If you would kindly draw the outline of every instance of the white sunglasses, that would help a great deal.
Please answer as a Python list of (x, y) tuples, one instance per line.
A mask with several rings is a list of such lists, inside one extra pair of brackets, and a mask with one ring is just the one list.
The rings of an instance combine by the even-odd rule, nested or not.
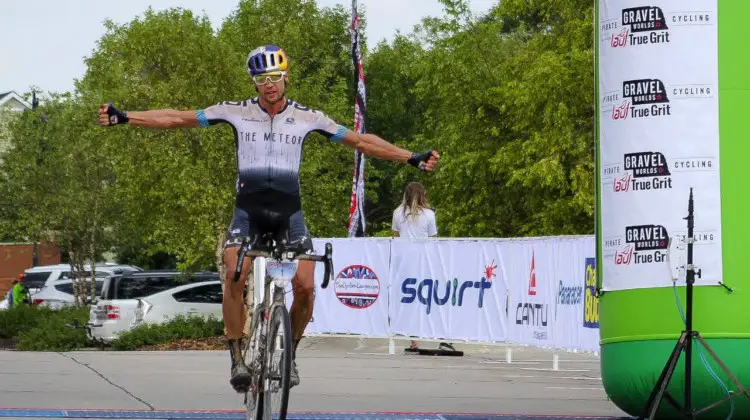
[(285, 75), (286, 75), (286, 71), (277, 71), (275, 72), (260, 74), (251, 77), (256, 85), (264, 85), (269, 81), (272, 83), (276, 83), (282, 80)]

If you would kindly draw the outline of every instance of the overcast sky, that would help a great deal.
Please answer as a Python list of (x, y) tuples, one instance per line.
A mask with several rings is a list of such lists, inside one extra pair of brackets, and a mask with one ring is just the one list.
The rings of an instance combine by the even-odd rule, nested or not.
[[(2, 57), (0, 64), (0, 93), (13, 90), (21, 94), (34, 85), (44, 91), (70, 91), (74, 88), (73, 79), (82, 77), (85, 71), (83, 57), (90, 55), (97, 41), (104, 33), (103, 21), (108, 17), (117, 23), (124, 23), (141, 14), (150, 6), (156, 11), (174, 7), (180, 7), (207, 14), (216, 29), (237, 6), (239, 0), (124, 0), (120, 1), (92, 0), (0, 0), (0, 50)], [(438, 0), (359, 0), (358, 5), (367, 9), (368, 25), (367, 32), (368, 44), (372, 46), (384, 38), (390, 41), (397, 30), (407, 34), (423, 17), (442, 15), (443, 9)], [(473, 12), (479, 14), (486, 12), (497, 0), (469, 0)], [(316, 0), (320, 6), (330, 6), (341, 3), (349, 10), (352, 0)]]

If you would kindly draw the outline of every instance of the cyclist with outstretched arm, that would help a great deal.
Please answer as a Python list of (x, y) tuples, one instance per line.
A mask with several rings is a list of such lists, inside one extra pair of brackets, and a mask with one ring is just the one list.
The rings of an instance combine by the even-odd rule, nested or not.
[[(359, 134), (335, 122), (321, 111), (309, 108), (286, 97), (289, 64), (287, 54), (279, 46), (269, 45), (256, 48), (248, 55), (247, 68), (258, 93), (257, 97), (240, 101), (225, 101), (203, 109), (181, 111), (169, 109), (125, 112), (117, 109), (110, 103), (99, 107), (99, 123), (103, 126), (126, 124), (147, 128), (164, 129), (187, 127), (207, 127), (223, 122), (233, 127), (238, 171), (234, 215), (228, 230), (223, 256), (226, 269), (225, 288), (222, 305), (226, 336), (231, 358), (231, 384), (238, 393), (249, 386), (251, 377), (248, 369), (242, 361), (241, 342), (245, 318), (243, 300), (244, 282), (231, 282), (237, 265), (237, 248), (245, 237), (255, 233), (253, 215), (259, 210), (267, 210), (289, 215), (290, 242), (300, 243), (311, 252), (313, 247), (301, 207), (299, 176), (303, 144), (310, 133), (317, 132), (334, 142), (358, 149), (366, 155), (381, 159), (406, 163), (425, 171), (432, 171), (438, 163), (439, 154), (434, 151), (416, 154), (396, 146), (372, 134)], [(300, 261), (293, 280), (293, 301), (290, 312), (293, 339), (291, 381), (292, 386), (299, 385), (299, 376), (295, 361), (296, 349), (313, 314), (314, 261)], [(252, 258), (246, 258), (241, 269), (241, 278), (246, 278), (252, 262)]]

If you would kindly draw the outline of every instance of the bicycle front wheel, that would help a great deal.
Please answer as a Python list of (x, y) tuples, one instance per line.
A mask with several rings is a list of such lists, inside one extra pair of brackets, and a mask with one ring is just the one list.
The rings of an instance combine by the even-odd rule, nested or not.
[(247, 413), (246, 420), (264, 420), (263, 414), (263, 396), (261, 388), (262, 374), (264, 367), (266, 341), (263, 333), (266, 327), (264, 320), (265, 316), (264, 306), (257, 304), (251, 319), (250, 335), (246, 342), (245, 352), (243, 356), (244, 361), (251, 373), (252, 379), (250, 388), (246, 391), (245, 398), (245, 402)]
[(267, 337), (266, 354), (263, 401), (264, 420), (286, 420), (289, 397), (291, 364), (292, 360), (292, 341), (290, 316), (285, 306), (281, 305), (274, 308), (269, 321), (269, 333)]

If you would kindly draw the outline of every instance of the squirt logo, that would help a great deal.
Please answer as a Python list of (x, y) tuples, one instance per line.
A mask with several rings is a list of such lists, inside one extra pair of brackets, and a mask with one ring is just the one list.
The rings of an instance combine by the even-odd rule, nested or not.
[(497, 269), (497, 265), (494, 262), (494, 258), (493, 258), (490, 264), (490, 265), (484, 267), (484, 273), (485, 277), (484, 278), (491, 282), (493, 278), (496, 277), (495, 270)]
[[(483, 308), (484, 304), (485, 291), (492, 287), (497, 267), (493, 260), (489, 265), (485, 266), (482, 275), (478, 281), (468, 280), (461, 281), (457, 278), (445, 281), (437, 279), (425, 278), (420, 281), (414, 277), (403, 280), (401, 287), (402, 296), (401, 303), (412, 304), (416, 301), (425, 306), (425, 312), (429, 315), (433, 310), (433, 305), (440, 306), (448, 305), (449, 300), (452, 307), (463, 307), (465, 302), (475, 302), (478, 308)], [(476, 296), (475, 298), (469, 295), (473, 291), (472, 295)]]

